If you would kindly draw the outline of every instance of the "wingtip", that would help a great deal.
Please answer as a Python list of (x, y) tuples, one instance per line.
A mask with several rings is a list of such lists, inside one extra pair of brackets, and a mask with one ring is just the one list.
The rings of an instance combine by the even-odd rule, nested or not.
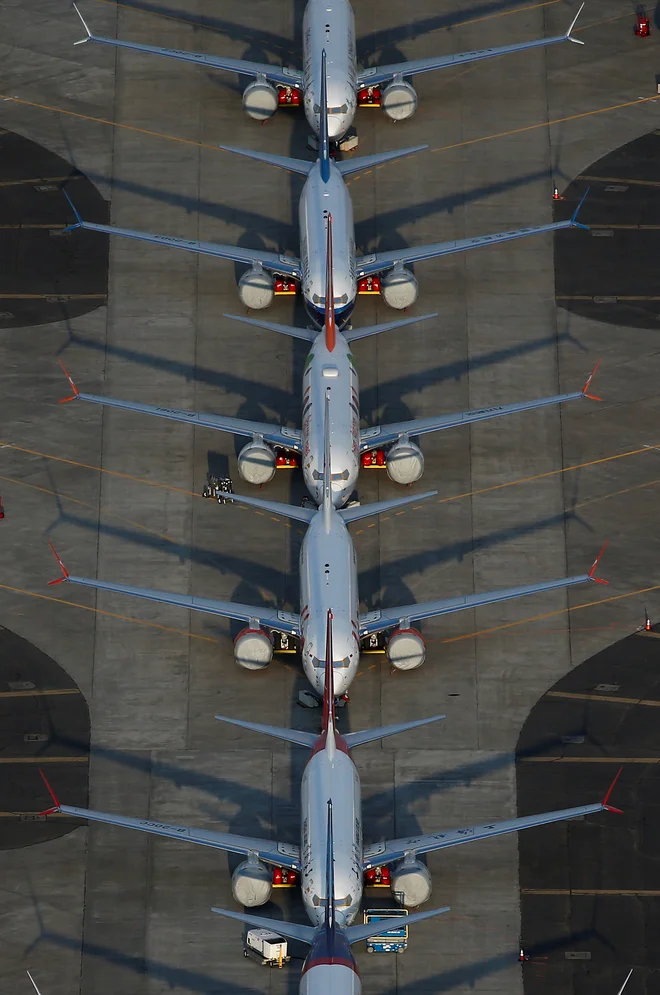
[(84, 28), (87, 36), (75, 42), (74, 41), (74, 45), (80, 45), (85, 43), (92, 38), (92, 34), (76, 3), (73, 1), (72, 5), (78, 16)]
[(599, 563), (609, 543), (608, 539), (602, 547), (593, 563), (591, 568), (588, 573), (588, 579), (596, 583), (604, 585), (608, 585), (610, 581), (594, 576)]
[(67, 403), (78, 398), (79, 396), (79, 392), (73, 380), (61, 359), (57, 359), (72, 389), (73, 393), (70, 397), (60, 398), (58, 403)]
[(572, 35), (573, 30), (580, 16), (585, 5), (585, 2), (582, 2), (566, 33), (566, 38), (567, 40), (577, 44), (583, 45), (586, 43), (579, 39), (574, 38)]
[(56, 585), (68, 580), (70, 575), (63, 563), (60, 557), (52, 543), (48, 540), (48, 544), (60, 567), (63, 576), (54, 579), (48, 582), (48, 586)]
[(60, 802), (47, 779), (42, 768), (38, 768), (41, 777), (53, 802), (53, 806), (39, 813), (39, 815), (48, 815), (59, 811), (61, 807)]
[(588, 377), (582, 390), (582, 396), (592, 400), (603, 401), (602, 397), (593, 394), (589, 392), (590, 385), (601, 363), (601, 359), (599, 359)]
[(84, 226), (83, 221), (71, 198), (64, 187), (62, 187), (62, 192), (73, 212), (77, 222), (73, 225), (68, 225), (63, 231), (71, 231)]
[(610, 805), (609, 800), (620, 777), (623, 770), (623, 766), (621, 766), (610, 785), (603, 799), (602, 804), (604, 810), (618, 814), (623, 814), (623, 810)]
[(590, 230), (589, 226), (583, 224), (577, 221), (577, 218), (583, 206), (590, 191), (590, 187), (587, 188), (580, 200), (570, 220), (571, 227), (578, 227), (584, 230)]

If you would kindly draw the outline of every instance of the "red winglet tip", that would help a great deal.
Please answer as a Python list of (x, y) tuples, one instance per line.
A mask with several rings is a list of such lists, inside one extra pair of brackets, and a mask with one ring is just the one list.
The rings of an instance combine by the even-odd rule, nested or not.
[(68, 397), (59, 399), (59, 403), (67, 403), (79, 397), (79, 392), (72, 378), (68, 372), (61, 359), (58, 361), (64, 373), (68, 380), (73, 391), (72, 395)]
[(48, 582), (48, 586), (52, 586), (67, 581), (70, 575), (50, 540), (48, 544), (59, 565), (62, 572), (62, 576)]
[(39, 773), (48, 791), (53, 802), (54, 807), (43, 811), (40, 815), (46, 815), (59, 810), (61, 806), (59, 801), (41, 768), (39, 768)]
[(599, 359), (595, 365), (582, 390), (582, 395), (587, 398), (592, 400), (603, 401), (602, 397), (593, 394), (589, 392), (589, 387), (601, 363), (601, 359)]
[(589, 579), (596, 583), (608, 585), (609, 581), (596, 577), (595, 572), (602, 557), (609, 543), (608, 539), (604, 544), (593, 563), (591, 568), (588, 573)]
[(608, 805), (604, 805), (604, 810), (605, 810), (612, 813), (619, 814), (624, 814), (623, 810), (620, 809), (613, 806)]
[(623, 766), (621, 766), (618, 771), (608, 789), (603, 799), (602, 805), (606, 810), (616, 812), (620, 814), (623, 814), (622, 810), (617, 809), (609, 805), (609, 800), (620, 777), (623, 770)]

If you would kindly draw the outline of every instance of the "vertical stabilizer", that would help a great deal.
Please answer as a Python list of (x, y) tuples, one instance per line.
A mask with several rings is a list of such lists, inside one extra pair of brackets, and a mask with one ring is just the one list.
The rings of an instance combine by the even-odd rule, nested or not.
[(334, 303), (333, 270), (332, 227), (332, 215), (328, 215), (327, 228), (326, 269), (325, 319), (325, 342), (327, 350), (331, 352), (334, 350), (336, 342), (336, 329)]
[(321, 65), (320, 100), (319, 131), (319, 154), (321, 177), (323, 182), (327, 183), (330, 176), (330, 149), (328, 121), (327, 81), (326, 74), (326, 50), (322, 50)]
[(332, 629), (333, 613), (328, 609), (327, 618), (325, 672), (322, 723), (322, 734), (330, 733), (334, 736), (336, 729), (334, 683), (333, 648)]
[(326, 895), (325, 928), (328, 933), (334, 933), (335, 929), (334, 860), (333, 824), (332, 811), (332, 800), (328, 799), (327, 806), (328, 810), (327, 833), (326, 872)]
[(331, 454), (330, 439), (330, 434), (331, 430), (330, 421), (330, 388), (326, 389), (324, 417), (324, 452), (323, 475), (323, 499), (322, 506), (325, 531), (330, 532), (332, 514), (334, 510), (332, 495)]

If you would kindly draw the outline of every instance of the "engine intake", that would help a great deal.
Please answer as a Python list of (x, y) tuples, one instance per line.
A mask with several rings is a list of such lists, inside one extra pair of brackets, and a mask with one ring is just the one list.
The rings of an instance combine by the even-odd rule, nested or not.
[(432, 879), (427, 867), (412, 857), (406, 857), (392, 872), (391, 884), (393, 896), (400, 905), (414, 908), (428, 901), (432, 892)]
[(401, 439), (388, 450), (386, 458), (387, 475), (396, 483), (406, 485), (414, 483), (422, 477), (424, 470), (424, 457), (419, 447), (407, 439)]
[(419, 291), (418, 283), (413, 273), (402, 265), (396, 265), (386, 276), (381, 279), (380, 290), (386, 304), (394, 309), (403, 310), (411, 306), (417, 299)]
[(272, 480), (276, 470), (276, 456), (273, 450), (260, 437), (252, 441), (242, 448), (238, 456), (238, 467), (240, 476), (247, 482), (257, 486), (265, 484)]
[(279, 101), (277, 89), (266, 81), (265, 77), (259, 77), (247, 86), (243, 93), (242, 101), (244, 110), (252, 119), (263, 122), (274, 114), (278, 106)]
[(416, 669), (425, 662), (425, 644), (422, 636), (417, 629), (410, 627), (405, 629), (399, 628), (393, 632), (386, 646), (386, 654), (392, 666), (398, 670), (405, 671)]
[(251, 855), (248, 859), (239, 864), (232, 876), (232, 891), (236, 902), (244, 906), (253, 907), (263, 905), (269, 900), (272, 890), (272, 875), (267, 866), (255, 856)]
[(382, 91), (381, 104), (386, 115), (393, 121), (400, 121), (410, 118), (416, 111), (418, 102), (416, 92), (411, 84), (400, 79), (392, 82)]
[(265, 272), (261, 264), (251, 266), (240, 278), (238, 284), (238, 290), (239, 298), (246, 308), (253, 310), (261, 310), (270, 306), (273, 300), (275, 290), (273, 278)]
[(269, 634), (262, 629), (247, 627), (237, 635), (234, 644), (234, 655), (236, 663), (245, 669), (254, 671), (263, 669), (268, 666), (272, 659), (273, 653), (273, 641)]

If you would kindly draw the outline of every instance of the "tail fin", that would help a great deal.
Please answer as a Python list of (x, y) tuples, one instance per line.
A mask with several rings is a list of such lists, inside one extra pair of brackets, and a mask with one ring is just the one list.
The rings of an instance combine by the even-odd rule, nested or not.
[(325, 322), (325, 341), (327, 350), (331, 353), (334, 349), (336, 344), (336, 331), (334, 301), (333, 276), (332, 222), (332, 215), (328, 214), (327, 227), (326, 268)]
[(332, 636), (332, 624), (333, 616), (332, 611), (328, 609), (327, 618), (325, 671), (322, 726), (322, 734), (328, 733), (331, 728), (334, 733), (336, 726), (334, 691), (333, 643)]
[(393, 919), (393, 923), (389, 929), (384, 928), (384, 923), (371, 923), (347, 926), (344, 930), (345, 937), (351, 945), (366, 939), (376, 934), (385, 935), (389, 932), (394, 932), (400, 929), (402, 925), (409, 926), (424, 920), (450, 911), (450, 907), (442, 907), (435, 909), (412, 913), (400, 919)]
[(333, 508), (332, 495), (331, 454), (330, 437), (330, 389), (327, 389), (325, 399), (324, 434), (323, 490), (323, 498), (322, 505), (324, 520), (324, 524), (326, 532), (330, 532), (330, 525)]
[(334, 853), (333, 827), (332, 810), (332, 800), (328, 798), (327, 805), (328, 811), (327, 830), (326, 871), (326, 896), (325, 927), (327, 932), (333, 932), (335, 928), (335, 916)]
[(312, 749), (319, 738), (315, 734), (302, 731), (288, 729), (226, 717), (216, 714), (215, 719), (254, 732), (261, 733), (284, 741)]
[(326, 74), (326, 50), (322, 50), (321, 65), (320, 106), (319, 137), (319, 154), (321, 178), (326, 184), (330, 176), (330, 149), (328, 121), (327, 81)]
[(215, 913), (238, 921), (247, 925), (270, 930), (284, 937), (311, 945), (314, 941), (316, 929), (310, 925), (293, 923), (263, 916), (258, 916), (215, 907), (210, 910)]

